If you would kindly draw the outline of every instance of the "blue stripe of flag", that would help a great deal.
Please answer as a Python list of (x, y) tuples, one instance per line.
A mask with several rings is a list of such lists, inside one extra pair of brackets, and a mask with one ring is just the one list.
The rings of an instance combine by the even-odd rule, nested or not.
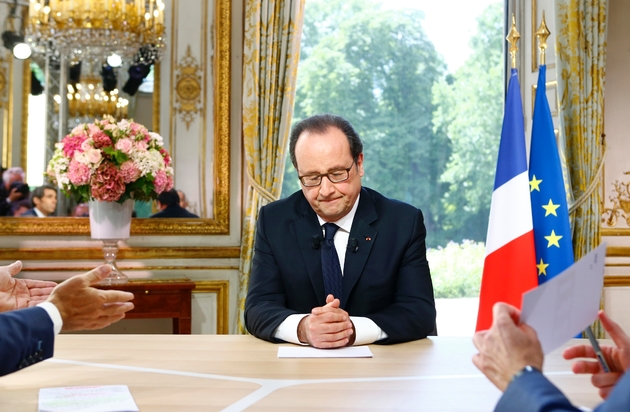
[[(524, 135), (524, 129), (523, 112), (517, 70), (512, 67), (505, 104), (506, 109), (502, 129), (497, 165), (494, 188), (495, 190), (516, 176), (527, 171), (527, 166), (525, 142), (524, 138), (518, 138)], [(505, 136), (513, 136), (513, 138), (503, 138)]]

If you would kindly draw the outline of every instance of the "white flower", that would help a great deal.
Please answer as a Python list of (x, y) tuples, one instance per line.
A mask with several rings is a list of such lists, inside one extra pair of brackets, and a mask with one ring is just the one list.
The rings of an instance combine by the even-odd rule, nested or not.
[(155, 142), (158, 147), (162, 147), (163, 145), (163, 137), (158, 134), (153, 132), (149, 132), (149, 135), (154, 142)]

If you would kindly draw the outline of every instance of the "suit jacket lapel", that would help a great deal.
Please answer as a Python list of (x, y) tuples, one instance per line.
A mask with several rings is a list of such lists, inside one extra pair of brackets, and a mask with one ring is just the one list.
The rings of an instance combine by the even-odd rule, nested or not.
[(343, 280), (343, 306), (347, 302), (349, 295), (362, 273), (371, 251), (372, 246), (377, 235), (377, 231), (370, 226), (378, 217), (371, 198), (366, 190), (362, 190), (357, 211), (354, 218), (349, 238), (357, 240), (358, 250), (355, 252), (347, 250), (346, 255)]

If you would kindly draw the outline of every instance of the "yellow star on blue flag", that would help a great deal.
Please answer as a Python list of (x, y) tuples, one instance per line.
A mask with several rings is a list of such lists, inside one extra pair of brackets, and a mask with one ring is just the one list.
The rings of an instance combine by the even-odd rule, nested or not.
[(560, 273), (574, 262), (571, 233), (565, 188), (553, 123), (546, 94), (546, 66), (542, 64), (539, 68), (538, 86), (537, 85), (533, 118), (529, 165), (530, 191), (535, 244), (539, 273), (545, 273), (547, 276), (539, 276), (539, 284), (543, 283)]

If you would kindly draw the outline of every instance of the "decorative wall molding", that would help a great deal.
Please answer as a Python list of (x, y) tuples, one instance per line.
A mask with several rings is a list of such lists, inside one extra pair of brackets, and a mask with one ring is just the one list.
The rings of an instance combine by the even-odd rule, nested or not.
[[(118, 256), (120, 268), (124, 266), (124, 260), (169, 259), (240, 259), (240, 247), (235, 246), (219, 247), (130, 247), (122, 246), (119, 251)], [(72, 256), (72, 260), (102, 260), (104, 254), (100, 248), (70, 248), (61, 249), (55, 248), (0, 248), (0, 260), (6, 261), (23, 260), (28, 262), (35, 261), (67, 261), (69, 256)], [(176, 267), (180, 269), (191, 269), (191, 267)], [(135, 268), (141, 270), (147, 270), (147, 267)], [(59, 267), (50, 270), (58, 271)], [(133, 270), (130, 266), (124, 269)], [(41, 272), (46, 269), (36, 269)], [(78, 270), (73, 267), (69, 270)]]
[(606, 251), (606, 256), (609, 257), (630, 257), (630, 246), (607, 246)]
[(196, 286), (193, 290), (193, 294), (206, 293), (216, 293), (217, 297), (216, 310), (217, 308), (216, 319), (216, 334), (229, 334), (229, 281), (219, 280), (221, 281), (194, 281)]
[(630, 286), (630, 276), (605, 276), (604, 281), (604, 287), (623, 287)]

